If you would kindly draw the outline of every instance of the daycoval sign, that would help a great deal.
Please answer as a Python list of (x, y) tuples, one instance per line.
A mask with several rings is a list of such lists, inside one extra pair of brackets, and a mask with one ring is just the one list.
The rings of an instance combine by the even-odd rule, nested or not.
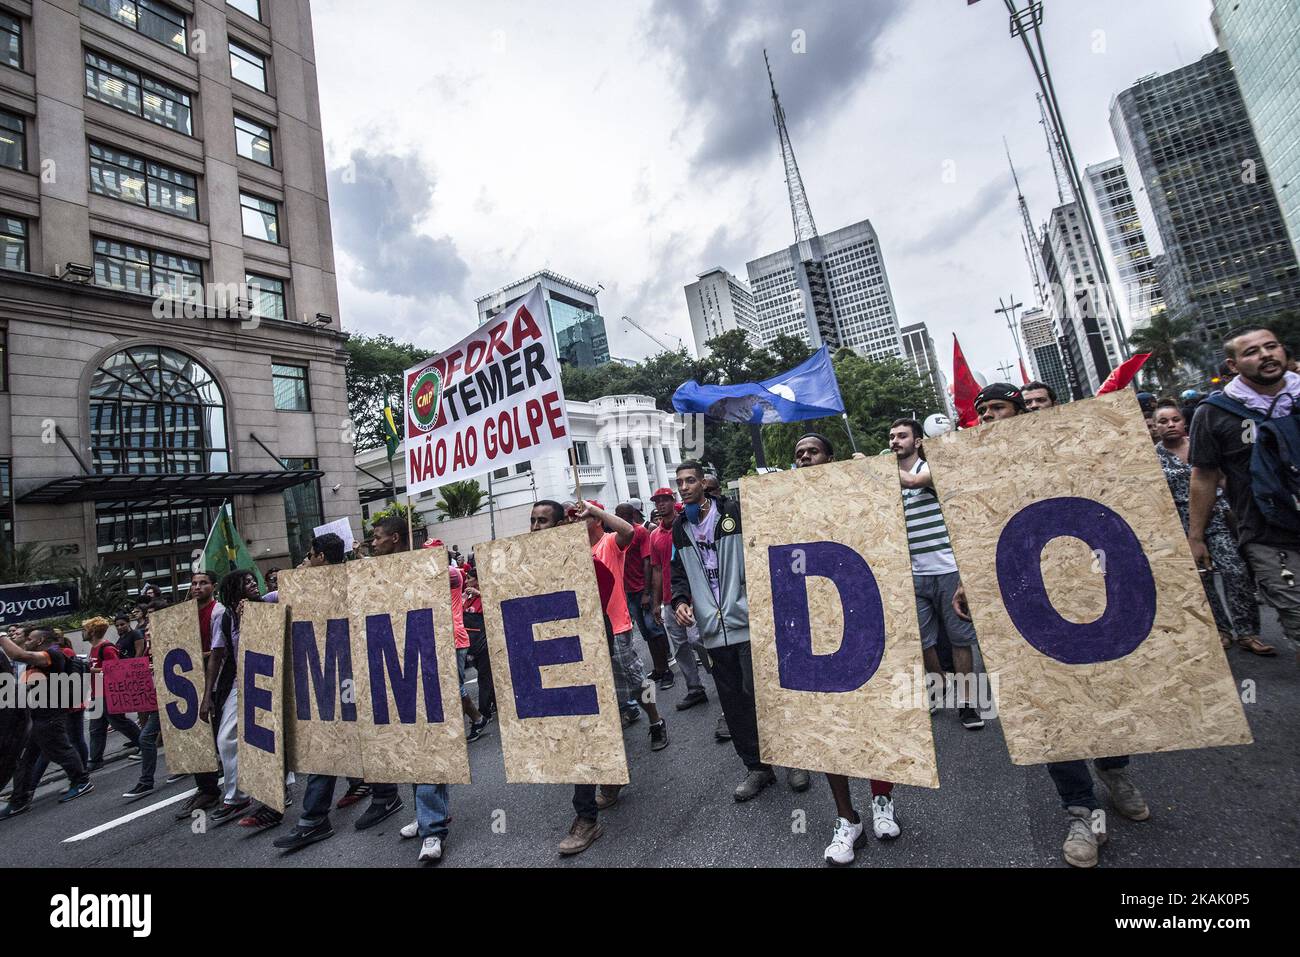
[(76, 611), (79, 606), (79, 594), (76, 582), (47, 581), (0, 586), (0, 627), (49, 618), (63, 617)]
[(557, 357), (544, 297), (540, 284), (456, 345), (405, 372), (406, 462), (409, 495), (540, 456), (571, 443)]

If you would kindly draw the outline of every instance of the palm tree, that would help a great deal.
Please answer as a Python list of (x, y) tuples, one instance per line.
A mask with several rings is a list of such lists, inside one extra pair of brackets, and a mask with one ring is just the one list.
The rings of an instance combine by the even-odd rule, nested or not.
[(1150, 319), (1148, 323), (1130, 334), (1129, 343), (1134, 353), (1152, 353), (1148, 363), (1163, 390), (1172, 392), (1178, 383), (1178, 368), (1185, 364), (1199, 366), (1204, 360), (1204, 346), (1195, 336), (1196, 323), (1193, 317), (1187, 316), (1176, 318), (1165, 312)]
[(445, 514), (449, 520), (473, 515), (482, 507), (484, 493), (476, 480), (467, 480), (456, 482), (440, 487), (442, 497), (435, 503), (435, 507)]
[(72, 575), (78, 566), (64, 558), (54, 556), (51, 550), (45, 545), (33, 543), (25, 543), (6, 548), (0, 546), (0, 583), (24, 583), (62, 578)]

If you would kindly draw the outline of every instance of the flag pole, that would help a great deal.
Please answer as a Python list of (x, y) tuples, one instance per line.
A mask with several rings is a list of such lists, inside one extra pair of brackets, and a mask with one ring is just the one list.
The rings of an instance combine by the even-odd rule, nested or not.
[(854, 435), (852, 430), (847, 412), (841, 413), (845, 429), (850, 439), (852, 450), (855, 454), (858, 452)]

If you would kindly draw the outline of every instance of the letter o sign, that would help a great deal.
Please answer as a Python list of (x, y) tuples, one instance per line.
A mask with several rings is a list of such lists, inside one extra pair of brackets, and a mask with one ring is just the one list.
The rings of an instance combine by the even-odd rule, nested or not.
[[(1021, 510), (1005, 524), (997, 545), (996, 570), (1003, 603), (1014, 626), (1032, 647), (1049, 657), (1066, 664), (1093, 664), (1120, 659), (1134, 651), (1148, 636), (1155, 621), (1157, 598), (1153, 573), (1136, 535), (1124, 519), (1105, 505), (1086, 498), (1058, 497), (1035, 502)], [(1053, 608), (1042, 577), (1041, 550), (1051, 539), (1063, 536), (1076, 538), (1106, 555), (1106, 611), (1095, 621), (1083, 624), (1068, 621)]]

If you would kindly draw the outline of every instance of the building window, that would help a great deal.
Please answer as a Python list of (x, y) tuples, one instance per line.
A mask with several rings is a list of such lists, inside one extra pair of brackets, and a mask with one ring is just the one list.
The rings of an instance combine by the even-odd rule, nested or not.
[(230, 63), (232, 78), (266, 93), (266, 62), (263, 56), (232, 41), (229, 45)]
[(8, 13), (0, 12), (0, 62), (16, 69), (22, 69), (22, 60), (21, 39), (22, 35), (21, 22)]
[(5, 552), (9, 552), (13, 546), (13, 508), (11, 470), (11, 459), (0, 459), (0, 546)]
[(26, 169), (26, 149), (25, 122), (24, 117), (0, 110), (0, 165), (20, 171)]
[[(309, 550), (314, 529), (324, 524), (320, 485), (320, 480), (316, 479), (293, 487), (283, 492), (288, 542), (292, 565), (297, 566), (304, 561)], [(299, 458), (288, 458), (281, 461), (286, 470), (315, 470), (317, 466), (315, 459)]]
[(28, 267), (27, 234), (26, 220), (0, 215), (0, 268), (27, 272)]
[(303, 366), (278, 363), (273, 362), (272, 371), (275, 408), (281, 411), (310, 411), (310, 403), (307, 368)]
[(0, 393), (8, 392), (7, 371), (7, 330), (0, 330)]
[(503, 467), (492, 472), (492, 478), (497, 479), (506, 479), (509, 475), (509, 471), (508, 467)]
[(244, 13), (254, 19), (260, 21), (260, 0), (227, 0), (228, 5)]
[(240, 199), (243, 224), (243, 235), (271, 243), (279, 243), (277, 204), (273, 202), (241, 192)]
[(92, 142), (89, 146), (90, 160), (91, 190), (96, 193), (189, 219), (198, 220), (197, 178), (137, 156), (117, 151)]
[(515, 465), (515, 474), (526, 474), (531, 471), (531, 461), (524, 461)]
[(269, 167), (273, 165), (272, 142), (270, 129), (244, 117), (236, 114), (234, 118), (237, 151), (239, 155)]
[(184, 13), (156, 0), (82, 0), (82, 5), (101, 13), (129, 28), (184, 53), (187, 52), (187, 21)]
[(286, 307), (284, 282), (278, 279), (246, 273), (246, 282), (254, 305), (252, 314), (261, 318), (279, 319), (286, 319)]
[(120, 110), (134, 114), (162, 126), (192, 136), (192, 121), (191, 100), (188, 94), (119, 63), (86, 50), (85, 57), (85, 92), (87, 96)]
[(144, 295), (201, 301), (203, 297), (201, 264), (195, 260), (156, 250), (97, 238), (94, 242), (94, 266), (96, 283), (107, 287)]
[(579, 441), (574, 443), (577, 461), (579, 465), (586, 465), (590, 464), (589, 459), (589, 449), (587, 441)]

